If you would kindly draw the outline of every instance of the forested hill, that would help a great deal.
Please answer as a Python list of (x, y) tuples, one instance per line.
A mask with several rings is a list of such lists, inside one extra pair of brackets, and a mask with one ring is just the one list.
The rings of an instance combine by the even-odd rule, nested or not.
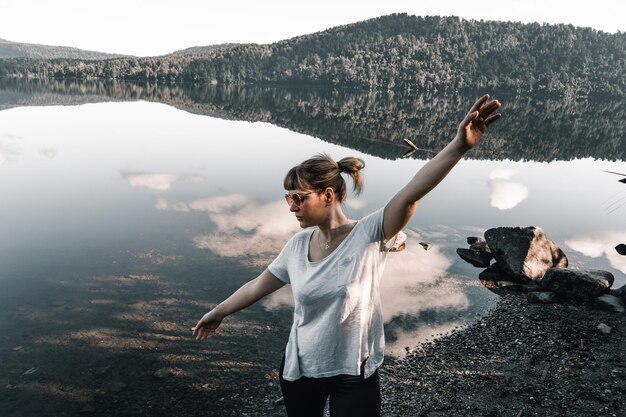
[(72, 47), (54, 46), (14, 42), (2, 39), (0, 39), (0, 58), (22, 58), (45, 59), (63, 58), (85, 60), (98, 60), (124, 57), (125, 55), (104, 53), (84, 50)]
[(83, 62), (68, 60), (45, 61), (16, 59), (0, 61), (0, 75), (18, 76), (25, 75), (50, 78), (117, 79), (140, 81), (157, 81), (232, 84), (307, 84), (348, 87), (371, 90), (417, 90), (436, 91), (489, 90), (500, 89), (518, 93), (540, 93), (575, 96), (626, 96), (626, 33), (610, 34), (587, 28), (578, 28), (568, 25), (523, 24), (514, 22), (468, 21), (453, 17), (422, 17), (394, 14), (270, 44), (238, 44), (191, 55), (172, 54), (160, 57)]

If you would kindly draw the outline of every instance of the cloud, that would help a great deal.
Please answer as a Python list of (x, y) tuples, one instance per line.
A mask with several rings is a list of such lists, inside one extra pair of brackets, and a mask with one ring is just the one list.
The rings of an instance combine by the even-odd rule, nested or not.
[(366, 206), (366, 202), (365, 201), (361, 199), (355, 198), (356, 199), (351, 199), (345, 200), (345, 205), (351, 209), (355, 210), (359, 210), (365, 207)]
[(9, 139), (0, 139), (0, 165), (7, 163), (13, 163), (17, 161), (21, 152), (18, 141), (14, 140), (14, 136), (5, 135), (5, 138)]
[(181, 181), (188, 181), (195, 184), (204, 181), (204, 177), (196, 175), (192, 176), (189, 175), (183, 176), (165, 173), (139, 172), (130, 172), (122, 171), (121, 174), (124, 179), (133, 187), (143, 187), (155, 191), (166, 191), (170, 189), (174, 183)]
[(590, 233), (577, 235), (566, 240), (565, 243), (568, 247), (589, 257), (596, 258), (605, 255), (609, 261), (610, 265), (614, 268), (626, 274), (626, 256), (621, 255), (615, 250), (615, 246), (621, 243), (626, 243), (626, 231), (598, 231)]
[(517, 170), (502, 168), (495, 168), (490, 172), (489, 177), (492, 180), (498, 179), (502, 179), (506, 180), (511, 178), (513, 176), (519, 172)]
[(491, 183), (491, 206), (503, 210), (512, 209), (528, 197), (528, 188), (522, 184), (514, 182), (509, 182), (497, 180), (493, 180)]
[(528, 197), (528, 188), (524, 185), (517, 182), (507, 181), (513, 176), (517, 174), (518, 170), (503, 168), (495, 168), (489, 174), (491, 193), (491, 206), (501, 210), (505, 210), (512, 209)]
[(51, 159), (55, 158), (57, 154), (57, 149), (55, 148), (50, 148), (52, 147), (48, 148), (43, 148), (39, 150), (39, 153), (49, 159)]

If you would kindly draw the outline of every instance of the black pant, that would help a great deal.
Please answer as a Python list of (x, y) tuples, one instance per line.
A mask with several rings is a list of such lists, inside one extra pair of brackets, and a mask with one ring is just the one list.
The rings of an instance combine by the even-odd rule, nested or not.
[(364, 365), (361, 369), (362, 376), (340, 375), (331, 377), (315, 378), (302, 377), (295, 381), (288, 381), (283, 378), (284, 362), (284, 357), (280, 367), (280, 383), (288, 417), (322, 417), (326, 401), (330, 396), (330, 417), (380, 417), (381, 401), (379, 378), (377, 371), (367, 379), (363, 378)]

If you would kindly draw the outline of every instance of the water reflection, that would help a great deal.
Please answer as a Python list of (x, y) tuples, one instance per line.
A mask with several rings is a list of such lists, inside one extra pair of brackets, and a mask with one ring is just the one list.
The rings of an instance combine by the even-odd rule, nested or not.
[[(0, 109), (29, 105), (78, 104), (89, 102), (120, 100), (141, 100), (161, 102), (192, 113), (233, 120), (258, 121), (270, 123), (380, 157), (397, 159), (407, 150), (403, 138), (408, 138), (420, 148), (437, 152), (445, 146), (454, 129), (450, 121), (459, 120), (478, 93), (469, 95), (452, 94), (440, 95), (424, 92), (417, 94), (403, 94), (388, 92), (375, 92), (198, 85), (169, 86), (105, 82), (45, 81), (2, 79), (0, 83)], [(489, 139), (470, 154), (468, 158), (549, 161), (591, 157), (601, 159), (626, 160), (626, 106), (623, 100), (590, 101), (585, 99), (509, 96), (503, 93), (498, 96), (503, 98), (505, 118), (490, 131)], [(431, 153), (417, 150), (413, 158), (429, 158)]]
[(13, 163), (17, 161), (19, 156), (21, 152), (20, 139), (12, 135), (5, 134), (5, 135), (0, 136), (0, 165), (7, 163)]
[(579, 252), (588, 257), (595, 258), (606, 256), (611, 266), (626, 275), (626, 257), (617, 253), (614, 247), (621, 243), (626, 243), (626, 231), (597, 231), (584, 234), (575, 235), (566, 240), (565, 244), (571, 249)]
[(205, 180), (202, 176), (181, 176), (173, 174), (163, 173), (137, 172), (121, 172), (122, 177), (133, 187), (142, 187), (157, 191), (165, 191), (170, 189), (174, 183), (185, 180), (196, 184)]

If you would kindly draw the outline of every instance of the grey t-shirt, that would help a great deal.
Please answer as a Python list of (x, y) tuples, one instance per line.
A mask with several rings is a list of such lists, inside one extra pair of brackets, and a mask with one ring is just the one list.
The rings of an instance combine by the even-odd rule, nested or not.
[(294, 319), (285, 353), (284, 379), (293, 381), (301, 377), (327, 377), (341, 374), (360, 375), (361, 363), (367, 359), (364, 369), (364, 378), (370, 377), (382, 363), (384, 355), (384, 343), (383, 320), (379, 290), (380, 279), (384, 268), (388, 245), (384, 245), (383, 212), (382, 208), (360, 220), (335, 250), (321, 261), (311, 262), (308, 257), (309, 243), (314, 229), (309, 229), (299, 232), (290, 239), (276, 259), (268, 267), (269, 271), (282, 281), (291, 284), (294, 300)]

